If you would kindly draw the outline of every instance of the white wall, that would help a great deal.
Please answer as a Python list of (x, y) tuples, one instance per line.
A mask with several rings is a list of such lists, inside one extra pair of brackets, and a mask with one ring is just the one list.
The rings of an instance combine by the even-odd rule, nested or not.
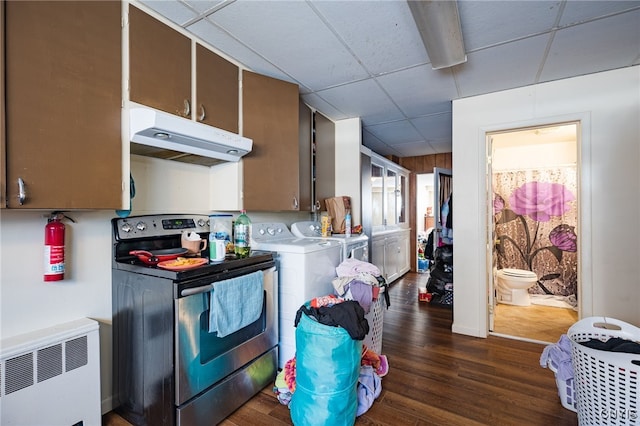
[(582, 123), (580, 162), (581, 170), (579, 239), (581, 292), (579, 296), (581, 316), (609, 316), (640, 326), (640, 199), (640, 66), (627, 68), (453, 101), (453, 165), (456, 195), (454, 256), (457, 264), (465, 267), (454, 269), (454, 332), (483, 337), (487, 336), (487, 206), (485, 182), (485, 136), (486, 132), (579, 119)]
[(361, 187), (360, 176), (361, 172), (360, 161), (361, 129), (359, 118), (335, 121), (335, 196), (347, 196), (351, 197), (352, 209), (352, 222), (353, 226), (362, 224), (361, 213)]

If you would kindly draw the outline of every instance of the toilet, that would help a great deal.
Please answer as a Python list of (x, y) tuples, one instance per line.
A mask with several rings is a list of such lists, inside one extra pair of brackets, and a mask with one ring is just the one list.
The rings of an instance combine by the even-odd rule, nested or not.
[(497, 271), (496, 275), (497, 277), (497, 302), (500, 303), (521, 306), (528, 306), (531, 304), (528, 289), (536, 284), (538, 277), (533, 271), (506, 268)]

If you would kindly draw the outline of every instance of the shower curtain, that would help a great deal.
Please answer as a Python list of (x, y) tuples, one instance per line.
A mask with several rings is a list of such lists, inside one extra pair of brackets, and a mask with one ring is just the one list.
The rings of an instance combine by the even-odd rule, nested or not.
[(493, 205), (495, 229), (495, 240), (494, 255), (497, 259), (497, 268), (512, 268), (534, 271), (538, 277), (538, 285), (529, 288), (529, 293), (562, 296), (575, 296), (577, 292), (577, 190), (577, 170), (575, 165), (545, 169), (508, 171), (495, 172), (493, 176)]

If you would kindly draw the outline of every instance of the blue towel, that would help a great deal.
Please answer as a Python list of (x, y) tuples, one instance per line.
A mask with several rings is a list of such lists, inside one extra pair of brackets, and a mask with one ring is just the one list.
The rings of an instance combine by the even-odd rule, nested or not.
[(242, 276), (214, 283), (214, 288), (211, 292), (210, 302), (209, 333), (216, 332), (218, 337), (224, 337), (250, 324), (258, 319), (262, 313), (263, 301), (263, 271), (259, 271)]

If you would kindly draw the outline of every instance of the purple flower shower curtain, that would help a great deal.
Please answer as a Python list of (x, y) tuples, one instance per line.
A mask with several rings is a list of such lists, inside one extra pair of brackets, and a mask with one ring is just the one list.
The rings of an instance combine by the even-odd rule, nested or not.
[(538, 277), (538, 284), (529, 289), (529, 293), (565, 296), (576, 295), (577, 291), (577, 197), (577, 173), (575, 165), (548, 169), (499, 172), (493, 174), (493, 189), (494, 195), (493, 206), (496, 242), (494, 252), (498, 268), (512, 268), (534, 271)]

